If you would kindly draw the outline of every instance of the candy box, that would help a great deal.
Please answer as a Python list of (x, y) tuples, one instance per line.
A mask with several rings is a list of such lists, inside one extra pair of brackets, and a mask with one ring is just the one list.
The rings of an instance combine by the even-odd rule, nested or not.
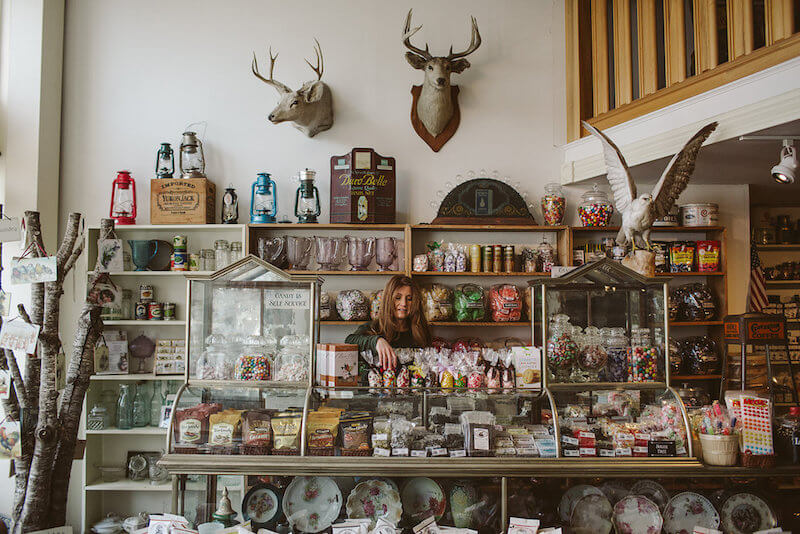
[(539, 348), (535, 347), (513, 347), (511, 348), (516, 374), (516, 385), (517, 389), (541, 389), (541, 352)]
[(319, 343), (316, 347), (315, 381), (318, 386), (328, 386), (330, 381), (330, 373), (328, 367), (329, 358), (328, 357), (328, 344)]
[(330, 223), (394, 223), (396, 210), (396, 176), (395, 158), (382, 156), (370, 148), (355, 148), (344, 156), (331, 156), (330, 195)]
[(358, 386), (358, 345), (352, 344), (327, 344), (328, 374), (328, 383), (332, 386)]

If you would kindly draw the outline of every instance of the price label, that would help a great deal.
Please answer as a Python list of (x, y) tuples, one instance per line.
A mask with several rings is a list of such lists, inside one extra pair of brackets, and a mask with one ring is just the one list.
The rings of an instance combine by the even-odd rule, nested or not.
[(580, 455), (579, 450), (577, 449), (564, 449), (562, 454), (566, 457), (579, 457)]
[(443, 457), (448, 455), (448, 452), (446, 448), (431, 448), (430, 450), (432, 458), (433, 457)]
[(572, 445), (577, 445), (579, 444), (579, 440), (570, 436), (563, 435), (561, 438), (562, 443)]
[(379, 448), (374, 448), (373, 451), (374, 456), (388, 457), (391, 455), (391, 451), (389, 449)]
[(412, 450), (410, 454), (412, 458), (413, 457), (427, 457), (427, 451), (425, 450)]
[(405, 448), (392, 448), (392, 456), (408, 456), (409, 454), (409, 449), (404, 447)]
[(466, 451), (464, 450), (450, 450), (449, 452), (449, 456), (452, 457), (466, 457)]
[(601, 457), (614, 457), (615, 455), (615, 451), (610, 449), (600, 449), (599, 452)]

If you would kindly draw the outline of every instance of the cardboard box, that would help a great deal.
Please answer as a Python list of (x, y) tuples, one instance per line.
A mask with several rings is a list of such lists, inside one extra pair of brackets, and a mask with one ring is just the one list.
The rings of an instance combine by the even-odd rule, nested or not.
[(542, 385), (541, 366), (541, 352), (539, 348), (535, 347), (512, 347), (512, 353), (516, 374), (516, 385), (517, 389), (541, 389)]
[(328, 372), (328, 382), (330, 386), (348, 386), (346, 387), (358, 386), (358, 345), (352, 344), (327, 344)]
[(354, 148), (349, 154), (331, 157), (330, 194), (330, 223), (383, 224), (395, 224), (396, 208), (396, 170), (394, 158), (381, 156), (371, 148)]
[(215, 220), (215, 185), (206, 178), (198, 178), (184, 179), (179, 178), (175, 179), (151, 179), (150, 212), (150, 224), (213, 224)]
[(328, 358), (328, 344), (318, 343), (316, 349), (315, 383), (320, 386), (329, 386)]

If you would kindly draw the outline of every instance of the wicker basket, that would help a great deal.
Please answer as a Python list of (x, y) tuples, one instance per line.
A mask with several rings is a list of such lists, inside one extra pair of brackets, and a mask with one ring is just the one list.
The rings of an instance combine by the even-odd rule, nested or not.
[(769, 469), (775, 467), (776, 463), (776, 455), (773, 454), (769, 455), (755, 455), (749, 450), (742, 453), (742, 466), (750, 468), (756, 468)]
[(372, 456), (372, 449), (348, 449), (340, 448), (341, 456), (347, 456), (351, 457), (358, 456)]
[(332, 447), (322, 447), (316, 448), (308, 447), (308, 456), (335, 456), (335, 449)]
[(718, 435), (700, 434), (700, 439), (702, 447), (703, 460), (705, 464), (715, 466), (733, 466), (737, 464), (739, 449), (739, 439), (737, 435)]
[(240, 447), (240, 454), (245, 455), (269, 455), (270, 445), (259, 445), (251, 444), (247, 445), (243, 443)]
[(293, 456), (300, 456), (300, 449), (276, 449), (272, 448), (272, 455)]

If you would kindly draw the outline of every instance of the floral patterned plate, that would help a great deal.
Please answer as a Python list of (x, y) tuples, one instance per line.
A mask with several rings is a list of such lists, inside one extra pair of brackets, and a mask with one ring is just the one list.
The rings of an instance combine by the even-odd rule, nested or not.
[(445, 496), (441, 486), (432, 479), (425, 477), (418, 477), (409, 480), (404, 486), (401, 493), (402, 505), (405, 512), (412, 520), (415, 524), (432, 515), (434, 516), (437, 522), (440, 521), (445, 512), (446, 504)]
[(252, 487), (246, 494), (242, 503), (242, 514), (245, 521), (251, 520), (254, 526), (258, 528), (267, 528), (275, 524), (281, 515), (281, 503), (282, 491), (276, 487), (266, 483), (259, 483)]
[(664, 529), (667, 534), (691, 534), (696, 526), (717, 529), (720, 523), (720, 516), (711, 502), (702, 495), (692, 492), (683, 492), (674, 496), (669, 502), (664, 511)]
[(644, 496), (655, 503), (659, 508), (660, 512), (663, 513), (670, 499), (670, 496), (666, 489), (661, 485), (651, 480), (641, 480), (634, 484), (630, 490), (631, 494)]
[(326, 477), (295, 477), (286, 489), (283, 500), (284, 513), (289, 523), (301, 532), (308, 533), (316, 533), (324, 530), (331, 526), (338, 516), (342, 505), (342, 496), (339, 488), (333, 479)]
[(617, 534), (660, 534), (663, 521), (657, 505), (645, 497), (635, 495), (631, 495), (620, 500), (614, 507), (614, 519), (615, 530)]
[(351, 519), (367, 518), (371, 520), (370, 530), (374, 529), (378, 518), (383, 518), (396, 526), (399, 522), (402, 515), (402, 506), (399, 493), (384, 481), (372, 479), (360, 482), (348, 496), (346, 504), (347, 517)]
[(725, 501), (721, 508), (721, 527), (727, 534), (749, 534), (753, 532), (772, 528), (777, 525), (776, 516), (768, 504), (759, 496), (749, 493), (739, 493), (731, 496)]
[(595, 486), (587, 485), (577, 485), (568, 489), (563, 495), (558, 508), (558, 512), (561, 519), (565, 522), (569, 522), (575, 503), (583, 497), (590, 494), (599, 495), (603, 495), (603, 492)]
[(570, 523), (576, 533), (599, 534), (609, 534), (612, 529), (611, 519), (613, 512), (611, 504), (607, 498), (603, 495), (589, 494), (578, 500), (574, 505), (570, 520)]

